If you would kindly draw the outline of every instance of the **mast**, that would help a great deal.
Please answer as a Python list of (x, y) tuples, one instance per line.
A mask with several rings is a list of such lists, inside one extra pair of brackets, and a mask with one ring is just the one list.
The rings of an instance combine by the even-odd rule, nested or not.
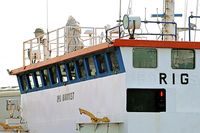
[[(165, 7), (164, 12), (164, 16), (163, 21), (166, 22), (174, 22), (174, 4), (175, 6), (174, 0), (165, 0), (164, 3), (164, 9)], [(163, 29), (163, 34), (174, 34), (175, 32), (174, 25), (172, 24), (164, 24)], [(172, 36), (165, 36), (164, 39), (164, 40), (168, 41), (166, 40), (174, 40), (174, 37)]]

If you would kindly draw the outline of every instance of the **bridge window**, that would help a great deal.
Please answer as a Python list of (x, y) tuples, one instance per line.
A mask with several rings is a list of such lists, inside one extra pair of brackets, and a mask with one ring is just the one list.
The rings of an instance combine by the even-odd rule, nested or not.
[(157, 50), (154, 48), (134, 48), (133, 51), (133, 66), (136, 68), (156, 68), (157, 66)]
[(42, 72), (43, 80), (44, 78), (44, 86), (49, 86), (50, 85), (50, 81), (48, 73), (48, 70), (46, 69), (45, 68)]
[(171, 64), (173, 69), (194, 69), (195, 67), (195, 51), (190, 49), (186, 50), (187, 49), (172, 49), (171, 54)]
[(22, 93), (27, 93), (35, 91), (39, 91), (41, 89), (46, 89), (64, 85), (83, 81), (83, 79), (86, 80), (107, 76), (117, 73), (124, 72), (123, 62), (122, 62), (120, 53), (117, 53), (121, 50), (111, 49), (109, 50), (103, 51), (98, 53), (94, 53), (83, 57), (78, 57), (74, 59), (67, 60), (63, 62), (58, 62), (57, 64), (51, 65), (53, 64), (44, 67), (26, 72), (26, 74), (19, 75), (18, 78)]
[(74, 62), (71, 62), (67, 63), (67, 64), (69, 76), (70, 81), (71, 80), (75, 80), (76, 79), (76, 75), (75, 64)]
[(35, 86), (33, 76), (34, 76), (33, 73), (29, 73), (28, 76), (28, 80), (30, 84), (31, 89), (35, 88)]
[(86, 78), (86, 73), (84, 65), (84, 60), (82, 59), (80, 59), (76, 61), (77, 67), (78, 72), (80, 80), (82, 78)]
[(88, 64), (87, 68), (88, 67), (89, 76), (95, 76), (96, 74), (96, 70), (93, 57), (91, 56), (85, 59), (86, 61), (87, 66)]
[(52, 83), (53, 84), (59, 83), (58, 82), (58, 78), (56, 70), (56, 66), (53, 66), (49, 68), (50, 75)]
[(26, 75), (24, 75), (20, 76), (20, 77), (22, 88), (22, 90), (25, 92), (29, 91), (28, 90), (27, 78)]
[(120, 71), (119, 66), (117, 59), (116, 52), (114, 51), (107, 53), (108, 59), (110, 70), (114, 73), (118, 73)]
[(96, 54), (96, 59), (99, 72), (100, 73), (108, 72), (107, 71), (106, 62), (104, 56), (104, 54), (98, 54), (97, 56)]
[(66, 71), (65, 64), (60, 64), (59, 66), (61, 77), (61, 82), (67, 82), (67, 76)]
[(36, 87), (42, 87), (42, 84), (40, 71), (36, 71), (36, 78), (38, 86)]

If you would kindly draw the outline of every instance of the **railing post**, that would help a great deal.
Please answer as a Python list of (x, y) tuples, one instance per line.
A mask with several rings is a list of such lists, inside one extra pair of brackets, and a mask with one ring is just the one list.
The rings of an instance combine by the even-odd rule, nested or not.
[(33, 62), (32, 51), (32, 41), (31, 39), (30, 44), (29, 54), (30, 58), (30, 64), (34, 63)]
[(92, 45), (97, 44), (97, 28), (95, 28), (94, 37), (95, 41), (96, 42)]
[(64, 35), (63, 33), (64, 38), (63, 36), (64, 42), (64, 47), (63, 45), (64, 51), (64, 55), (66, 51), (66, 25), (64, 28)]
[(57, 44), (57, 56), (59, 56), (59, 30), (57, 28), (56, 32), (57, 38), (56, 36)]
[(177, 33), (178, 35), (177, 30), (177, 24), (175, 22), (173, 23), (175, 26), (175, 41), (177, 41)]
[[(36, 63), (37, 57), (38, 56), (42, 57), (41, 53), (41, 49), (40, 51), (41, 47), (40, 49), (42, 43), (40, 39), (39, 40), (38, 47), (38, 51), (40, 55), (37, 55), (33, 58), (35, 58), (35, 62), (33, 63)], [(43, 48), (44, 50), (44, 47)], [(36, 54), (37, 54), (37, 53), (36, 52)], [(43, 52), (43, 54), (44, 54), (44, 53)], [(41, 58), (40, 57), (40, 59), (41, 59)], [(44, 59), (43, 58), (43, 60), (44, 60)]]
[(25, 60), (25, 41), (23, 44), (23, 66), (27, 65), (25, 63), (26, 58)]
[(191, 26), (190, 19), (191, 18), (193, 17), (191, 16), (189, 16), (188, 21), (188, 26), (189, 30), (188, 28), (189, 34), (189, 41), (191, 41), (191, 28), (190, 24)]
[(93, 28), (93, 36), (92, 43), (92, 47), (95, 43), (95, 40), (96, 34), (94, 26)]

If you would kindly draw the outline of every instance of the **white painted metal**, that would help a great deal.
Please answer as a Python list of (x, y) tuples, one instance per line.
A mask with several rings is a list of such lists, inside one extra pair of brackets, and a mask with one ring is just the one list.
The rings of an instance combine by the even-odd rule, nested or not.
[[(200, 61), (196, 59), (196, 66), (195, 70), (176, 70), (171, 68), (171, 49), (164, 48), (162, 49), (158, 49), (158, 68), (154, 69), (150, 69), (134, 68), (132, 64), (132, 53), (133, 49), (130, 47), (123, 47), (121, 50), (126, 72), (124, 73), (105, 77), (72, 84), (61, 87), (25, 94), (22, 95), (22, 106), (23, 110), (22, 115), (27, 122), (31, 133), (47, 133), (64, 132), (77, 133), (76, 126), (77, 123), (87, 123), (91, 121), (88, 117), (79, 114), (79, 108), (83, 108), (93, 113), (99, 118), (106, 116), (110, 118), (112, 123), (119, 122), (123, 122), (123, 133), (132, 133), (136, 131), (140, 133), (196, 133), (200, 131), (199, 122), (200, 124), (200, 92), (199, 88), (200, 84), (199, 80)], [(162, 88), (166, 90), (166, 112), (156, 113), (126, 112), (126, 92), (127, 88), (151, 88), (158, 89)], [(74, 96), (69, 100), (57, 102), (58, 95), (69, 94), (73, 93)], [(181, 73), (187, 73), (189, 76), (189, 84), (185, 85), (181, 84)], [(159, 84), (159, 73), (167, 73), (167, 84)], [(200, 51), (195, 49), (196, 58), (200, 57)], [(175, 84), (172, 83), (172, 73), (175, 73)]]
[[(119, 133), (135, 133), (133, 132), (142, 133), (198, 133), (200, 130), (200, 95), (199, 83), (200, 75), (198, 74), (200, 71), (200, 60), (196, 60), (200, 57), (200, 50), (195, 50), (196, 66), (194, 70), (178, 69), (171, 69), (171, 49), (167, 48), (158, 48), (158, 67), (153, 69), (149, 68), (144, 69), (140, 68), (134, 68), (133, 65), (132, 56), (133, 48), (129, 47), (123, 47), (121, 49), (124, 66), (126, 71), (125, 73), (89, 80), (60, 87), (54, 88), (23, 94), (21, 99), (22, 103), (22, 116), (28, 123), (28, 127), (31, 133), (65, 133), (63, 132), (76, 133), (81, 131), (77, 129), (77, 124), (90, 122), (90, 119), (86, 116), (80, 115), (79, 108), (85, 109), (91, 112), (100, 118), (106, 116), (111, 120), (111, 123), (121, 122), (123, 125)], [(162, 89), (166, 89), (166, 112), (155, 113), (153, 112), (149, 113), (145, 112), (126, 112), (126, 94), (127, 88), (135, 88), (140, 89), (145, 88)], [(167, 22), (174, 22), (174, 0), (165, 0), (166, 13), (165, 20)], [(165, 25), (164, 34), (174, 34), (174, 29), (173, 25)], [(186, 72), (189, 76), (188, 78), (189, 84), (182, 84), (180, 80), (184, 80), (180, 75)], [(166, 80), (167, 84), (160, 82), (159, 74), (164, 72), (167, 76)], [(34, 49), (33, 40), (25, 41)], [(83, 133), (88, 130), (93, 130), (94, 126), (90, 126), (83, 130)], [(175, 39), (167, 35), (164, 40), (173, 40)], [(99, 132), (103, 130), (108, 128), (102, 128)], [(173, 84), (173, 74), (175, 79)], [(91, 42), (91, 35), (89, 39)]]
[[(121, 74), (117, 75), (111, 76), (106, 77), (73, 84), (62, 87), (55, 88), (42, 91), (25, 94), (22, 95), (22, 116), (28, 123), (28, 127), (31, 133), (53, 133), (57, 132), (59, 133), (63, 132), (76, 133), (76, 123), (80, 123), (84, 122), (86, 123), (91, 121), (87, 116), (80, 115), (79, 108), (82, 108), (88, 110), (93, 113), (98, 117), (102, 117), (106, 116), (110, 118), (112, 122), (119, 122), (124, 121), (121, 115), (125, 113), (126, 107), (125, 97), (126, 91), (125, 78), (125, 74)], [(68, 94), (70, 93), (74, 93), (74, 99), (60, 102), (57, 102), (57, 97), (64, 94)]]
[[(171, 68), (171, 49), (158, 49), (158, 68), (154, 69), (148, 69), (134, 68), (132, 65), (132, 60), (126, 60), (131, 58), (133, 49), (131, 48), (121, 48), (122, 52), (124, 63), (126, 70), (126, 84), (127, 88), (162, 88), (166, 89), (166, 112), (162, 113), (130, 113), (126, 116), (128, 125), (128, 132), (136, 131), (140, 133), (173, 133), (186, 133), (190, 132), (195, 133), (200, 131), (200, 128), (195, 126), (200, 122), (200, 105), (199, 107), (200, 100), (199, 95), (200, 91), (199, 88), (200, 84), (198, 81), (199, 77), (198, 73), (200, 70), (199, 65), (200, 67), (200, 61), (196, 61), (196, 66), (195, 70), (187, 70), (183, 69), (183, 70), (179, 69), (179, 70)], [(181, 73), (187, 73), (189, 76), (189, 84), (185, 85), (181, 84), (181, 76), (180, 78)], [(167, 73), (167, 84), (159, 84), (159, 73)], [(197, 59), (200, 55), (200, 51), (195, 49), (196, 57)], [(175, 84), (172, 83), (172, 73), (175, 73)]]

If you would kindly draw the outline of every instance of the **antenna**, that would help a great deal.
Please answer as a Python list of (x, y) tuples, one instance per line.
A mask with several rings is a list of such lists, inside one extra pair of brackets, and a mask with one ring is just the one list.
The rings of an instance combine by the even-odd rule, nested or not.
[(119, 20), (116, 21), (119, 22), (119, 26), (120, 25), (122, 20), (121, 19), (121, 0), (119, 0)]
[[(188, 7), (188, 0), (185, 0), (184, 11), (184, 28), (186, 28), (187, 17)], [(186, 31), (184, 31), (184, 42), (186, 39)]]
[(128, 15), (132, 15), (132, 0), (129, 0), (129, 3), (127, 13)]
[(122, 21), (121, 18), (121, 0), (119, 0), (119, 20), (116, 21), (120, 24), (118, 24), (119, 26), (119, 39), (121, 36), (120, 26)]
[(49, 34), (48, 29), (49, 25), (48, 27), (49, 12), (49, 2), (50, 1), (46, 0), (46, 40), (44, 46), (45, 44), (45, 49), (44, 58), (45, 60), (48, 59), (50, 54), (49, 53)]
[[(198, 11), (199, 7), (198, 9), (199, 5), (199, 0), (197, 0), (196, 5), (196, 14), (194, 15), (198, 16)], [(194, 33), (194, 42), (196, 39), (196, 32), (197, 30), (195, 30)], [(196, 29), (197, 29), (197, 17), (195, 20)]]
[(48, 35), (48, 20), (49, 18), (48, 17), (49, 13), (48, 15), (49, 10), (48, 12), (49, 8), (48, 10), (49, 3), (48, 5), (48, 0), (46, 0), (46, 24), (47, 28), (46, 26), (47, 30), (46, 28), (47, 32)]

